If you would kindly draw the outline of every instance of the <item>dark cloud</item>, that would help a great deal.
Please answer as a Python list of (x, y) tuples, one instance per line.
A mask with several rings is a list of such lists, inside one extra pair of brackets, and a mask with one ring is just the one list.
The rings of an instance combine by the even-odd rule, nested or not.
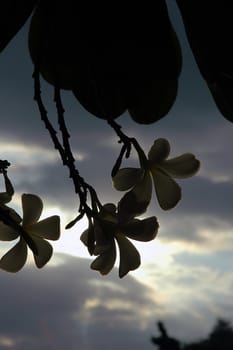
[(182, 210), (195, 214), (211, 215), (216, 218), (219, 219), (232, 221), (233, 207), (233, 182), (229, 181), (216, 183), (207, 179), (200, 177), (196, 177), (192, 179), (191, 183), (186, 182), (182, 185), (184, 196), (184, 204)]
[(230, 242), (230, 236), (229, 232), (232, 231), (233, 221), (233, 181), (216, 182), (200, 176), (193, 177), (195, 178), (179, 181), (181, 186), (183, 195), (181, 200), (176, 207), (169, 211), (162, 211), (159, 207), (154, 193), (148, 214), (157, 216), (160, 224), (160, 228), (158, 236), (161, 240), (168, 241), (177, 241), (194, 242), (204, 244), (208, 243), (211, 239), (210, 232), (207, 236), (205, 231), (213, 232), (213, 238), (217, 233), (217, 237), (224, 237), (227, 233), (226, 242)]
[(1, 272), (1, 300), (2, 298), (0, 329), (0, 340), (6, 338), (11, 339), (15, 350), (28, 349), (63, 349), (67, 347), (71, 349), (99, 349), (104, 345), (112, 349), (127, 348), (141, 349), (149, 343), (147, 332), (142, 330), (142, 324), (149, 324), (151, 320), (150, 309), (156, 314), (156, 299), (151, 290), (139, 283), (130, 276), (123, 280), (119, 280), (115, 272), (106, 278), (101, 277), (89, 269), (89, 260), (74, 258), (63, 255), (57, 255), (57, 265), (50, 265), (39, 271), (29, 266), (19, 273), (13, 275)]
[[(36, 349), (63, 349), (68, 346), (69, 349), (96, 350), (103, 347), (115, 350), (120, 348), (149, 349), (154, 347), (150, 343), (150, 335), (158, 333), (154, 326), (154, 321), (164, 320), (170, 334), (184, 341), (195, 339), (206, 336), (215, 320), (219, 316), (227, 318), (232, 310), (231, 299), (231, 285), (233, 280), (230, 272), (216, 276), (213, 267), (206, 265), (205, 269), (200, 265), (189, 265), (189, 271), (184, 269), (184, 262), (181, 257), (177, 256), (176, 261), (169, 269), (163, 271), (155, 266), (147, 266), (146, 272), (150, 271), (151, 277), (151, 287), (141, 284), (129, 275), (120, 281), (115, 270), (110, 275), (103, 277), (89, 269), (89, 260), (72, 257), (57, 253), (49, 265), (39, 271), (28, 264), (21, 272), (12, 275), (1, 271), (1, 296), (0, 347), (4, 350), (4, 343), (15, 350)], [(212, 284), (213, 279), (221, 281), (228, 285), (230, 289), (225, 289), (225, 296), (223, 301), (221, 295), (225, 287), (219, 282), (213, 291)], [(192, 286), (192, 292), (187, 287), (188, 279)], [(169, 296), (173, 292), (173, 301)], [(198, 276), (202, 278), (201, 284)]]

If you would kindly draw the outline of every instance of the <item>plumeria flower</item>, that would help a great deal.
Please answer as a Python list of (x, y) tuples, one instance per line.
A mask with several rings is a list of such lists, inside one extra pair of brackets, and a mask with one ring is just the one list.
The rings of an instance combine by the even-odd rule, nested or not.
[(120, 278), (124, 277), (129, 271), (134, 270), (140, 266), (140, 254), (128, 238), (145, 242), (153, 240), (156, 236), (159, 226), (156, 217), (150, 217), (143, 220), (133, 219), (125, 223), (121, 223), (115, 204), (109, 203), (103, 206), (94, 222), (89, 222), (89, 228), (82, 233), (81, 240), (86, 246), (93, 245), (92, 253), (98, 257), (91, 263), (91, 268), (98, 271), (103, 275), (108, 274), (114, 266), (116, 259), (116, 243), (118, 244), (120, 256), (119, 273)]
[(170, 152), (170, 147), (169, 143), (166, 139), (160, 138), (155, 141), (148, 154), (148, 159), (140, 159), (141, 168), (121, 168), (113, 178), (113, 184), (116, 189), (122, 191), (130, 190), (123, 197), (119, 203), (119, 207), (127, 218), (137, 213), (137, 215), (144, 212), (150, 202), (152, 194), (152, 185), (154, 184), (155, 190), (160, 207), (164, 210), (173, 209), (181, 198), (181, 188), (173, 178), (182, 179), (193, 176), (199, 169), (200, 163), (193, 154), (189, 153), (182, 154), (182, 155), (171, 159), (167, 159)]
[(27, 244), (24, 238), (21, 234), (21, 228), (29, 235), (37, 250), (37, 254), (33, 253), (36, 266), (39, 268), (43, 267), (51, 258), (53, 250), (51, 244), (45, 239), (52, 240), (57, 240), (60, 235), (60, 220), (59, 216), (54, 215), (38, 222), (41, 215), (43, 207), (42, 201), (38, 196), (31, 194), (22, 194), (22, 200), (23, 220), (18, 215), (14, 227), (5, 224), (1, 221), (0, 230), (0, 240), (7, 241), (11, 241), (19, 238), (19, 240), (14, 247), (7, 252), (0, 260), (0, 268), (9, 272), (18, 272), (24, 265), (26, 263), (28, 250)]

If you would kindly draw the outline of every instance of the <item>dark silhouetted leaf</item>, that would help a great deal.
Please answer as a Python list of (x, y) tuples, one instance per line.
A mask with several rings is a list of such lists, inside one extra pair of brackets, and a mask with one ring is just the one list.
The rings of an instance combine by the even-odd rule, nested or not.
[(231, 1), (218, 1), (206, 0), (201, 2), (194, 0), (177, 0), (178, 5), (184, 22), (185, 28), (190, 45), (201, 73), (206, 82), (218, 108), (224, 117), (233, 122), (233, 55), (232, 44), (233, 22), (232, 23), (233, 7)]
[(38, 1), (34, 0), (2, 0), (0, 8), (0, 52), (5, 48), (10, 41), (17, 33), (21, 28), (29, 17)]

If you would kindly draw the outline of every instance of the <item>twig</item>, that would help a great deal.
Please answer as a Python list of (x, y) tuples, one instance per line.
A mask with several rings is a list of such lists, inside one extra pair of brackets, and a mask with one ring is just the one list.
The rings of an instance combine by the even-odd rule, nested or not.
[(44, 123), (46, 128), (48, 131), (53, 142), (54, 146), (59, 152), (62, 159), (64, 166), (66, 163), (66, 156), (64, 150), (61, 145), (59, 141), (57, 136), (57, 132), (53, 127), (48, 118), (47, 111), (44, 106), (41, 96), (40, 79), (40, 75), (39, 70), (36, 66), (33, 74), (34, 84), (34, 99), (37, 103), (40, 112), (41, 118)]
[(73, 156), (71, 148), (69, 141), (70, 135), (67, 129), (64, 117), (64, 108), (62, 104), (59, 87), (55, 86), (54, 99), (56, 106), (58, 118), (58, 123), (62, 138), (62, 145), (57, 136), (57, 131), (53, 127), (48, 118), (48, 115), (42, 100), (41, 96), (40, 79), (40, 75), (38, 67), (36, 66), (33, 74), (34, 82), (34, 89), (35, 91), (34, 98), (38, 105), (41, 116), (41, 118), (44, 123), (46, 128), (49, 132), (51, 138), (53, 142), (54, 146), (58, 151), (62, 160), (64, 166), (67, 166), (69, 170), (69, 175), (73, 182), (76, 194), (78, 194), (80, 202), (79, 209), (79, 215), (66, 226), (68, 228), (72, 227), (78, 220), (82, 218), (85, 214), (89, 217), (94, 217), (95, 215), (92, 209), (88, 206), (87, 201), (88, 192), (91, 196), (91, 200), (96, 202), (98, 206), (102, 206), (99, 200), (95, 190), (92, 186), (86, 183), (84, 179), (80, 176), (79, 172), (75, 165), (75, 159)]
[(120, 138), (119, 143), (123, 143), (123, 148), (122, 146), (121, 152), (113, 168), (112, 173), (116, 175), (116, 170), (118, 166), (118, 171), (124, 155), (124, 153), (126, 158), (129, 158), (131, 152), (132, 146), (133, 145), (138, 154), (140, 163), (141, 163), (141, 166), (145, 167), (147, 163), (147, 158), (143, 150), (136, 139), (131, 137), (129, 137), (124, 133), (123, 133), (121, 125), (117, 124), (114, 119), (111, 119), (107, 120), (109, 125), (113, 128), (119, 138)]

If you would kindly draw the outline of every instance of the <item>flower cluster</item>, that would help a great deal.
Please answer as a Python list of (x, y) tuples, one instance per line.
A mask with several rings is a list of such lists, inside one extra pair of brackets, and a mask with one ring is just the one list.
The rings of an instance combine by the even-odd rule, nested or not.
[(23, 219), (12, 209), (5, 205), (11, 200), (11, 199), (14, 192), (13, 187), (7, 175), (3, 173), (6, 187), (6, 192), (0, 193), (0, 240), (5, 241), (12, 241), (19, 238), (19, 239), (15, 246), (8, 251), (0, 260), (0, 268), (9, 272), (17, 272), (23, 267), (27, 259), (28, 249), (25, 237), (29, 237), (30, 240), (35, 248), (35, 252), (33, 254), (36, 266), (41, 268), (48, 262), (52, 255), (53, 250), (51, 244), (45, 239), (56, 240), (60, 237), (60, 220), (59, 216), (52, 216), (40, 221), (38, 221), (41, 215), (43, 207), (42, 201), (38, 196), (31, 194), (23, 194), (22, 199)]
[(152, 187), (154, 186), (157, 197), (160, 207), (164, 210), (168, 210), (174, 208), (181, 198), (181, 189), (177, 182), (173, 178), (181, 179), (193, 176), (199, 169), (200, 163), (193, 154), (189, 153), (182, 154), (182, 155), (171, 159), (167, 159), (170, 152), (170, 147), (169, 143), (166, 139), (160, 138), (155, 141), (148, 154), (148, 157), (140, 157), (140, 153), (139, 155), (141, 168), (121, 168), (113, 178), (113, 184), (116, 189), (120, 191), (128, 191), (123, 197), (119, 203), (119, 206), (124, 214), (124, 218), (129, 218), (135, 215), (139, 215), (145, 212), (151, 200), (152, 192)]
[(134, 270), (140, 266), (140, 256), (137, 250), (128, 238), (139, 241), (143, 241), (146, 242), (154, 239), (157, 233), (159, 226), (156, 217), (151, 217), (141, 220), (134, 218), (127, 221), (121, 221), (121, 216), (119, 211), (114, 204), (108, 203), (103, 206), (93, 221), (90, 221), (88, 229), (84, 231), (81, 237), (82, 242), (88, 247), (90, 253), (95, 255), (98, 257), (91, 263), (91, 268), (98, 271), (103, 275), (108, 274), (112, 269), (116, 260), (116, 242), (119, 248), (120, 257), (119, 270), (119, 277), (121, 278), (125, 276), (129, 271)]
[[(91, 192), (91, 209), (87, 204), (84, 213), (88, 216), (89, 226), (81, 235), (81, 240), (87, 247), (90, 254), (96, 256), (90, 267), (103, 275), (108, 274), (114, 267), (117, 255), (117, 248), (119, 252), (119, 278), (124, 277), (128, 272), (140, 267), (140, 254), (130, 240), (146, 242), (155, 239), (159, 226), (156, 216), (140, 219), (136, 218), (145, 212), (151, 200), (153, 186), (154, 186), (160, 207), (165, 210), (175, 207), (181, 197), (181, 188), (173, 178), (187, 178), (192, 176), (198, 171), (200, 163), (193, 154), (187, 153), (171, 159), (167, 159), (170, 152), (170, 146), (168, 140), (160, 138), (155, 141), (149, 152), (147, 157), (138, 144), (136, 146), (140, 163), (140, 168), (120, 168), (113, 177), (113, 183), (116, 190), (127, 191), (117, 205), (110, 203), (103, 205), (99, 202), (95, 192)], [(15, 192), (5, 170), (3, 173), (6, 190), (0, 194), (0, 241), (11, 241), (18, 239), (17, 243), (0, 259), (0, 268), (10, 272), (17, 272), (23, 267), (27, 260), (28, 246), (32, 250), (36, 266), (41, 269), (51, 258), (53, 249), (48, 240), (57, 240), (60, 235), (60, 218), (55, 215), (39, 221), (44, 205), (38, 196), (31, 194), (22, 194), (22, 208), (23, 214), (22, 218), (12, 209), (6, 205), (11, 199)]]
[(151, 200), (153, 184), (157, 195), (158, 201), (162, 209), (167, 210), (173, 208), (181, 198), (181, 188), (173, 178), (186, 178), (194, 175), (199, 169), (200, 163), (193, 154), (187, 153), (172, 159), (167, 159), (170, 152), (170, 145), (166, 139), (158, 139), (154, 143), (146, 157), (143, 151), (138, 146), (138, 152), (141, 168), (121, 168), (113, 177), (113, 184), (116, 189), (122, 191), (128, 191), (119, 202), (117, 207), (111, 203), (106, 204), (98, 210), (93, 218), (89, 219), (89, 225), (88, 229), (84, 231), (81, 237), (82, 242), (86, 245), (91, 255), (98, 256), (91, 264), (92, 269), (97, 270), (104, 275), (109, 273), (112, 269), (116, 260), (116, 244), (118, 245), (120, 258), (119, 265), (119, 277), (121, 278), (126, 275), (129, 271), (134, 270), (140, 266), (140, 256), (137, 250), (129, 239), (147, 242), (153, 240), (156, 236), (158, 231), (159, 225), (155, 216), (140, 220), (135, 217), (143, 214), (146, 210)]

